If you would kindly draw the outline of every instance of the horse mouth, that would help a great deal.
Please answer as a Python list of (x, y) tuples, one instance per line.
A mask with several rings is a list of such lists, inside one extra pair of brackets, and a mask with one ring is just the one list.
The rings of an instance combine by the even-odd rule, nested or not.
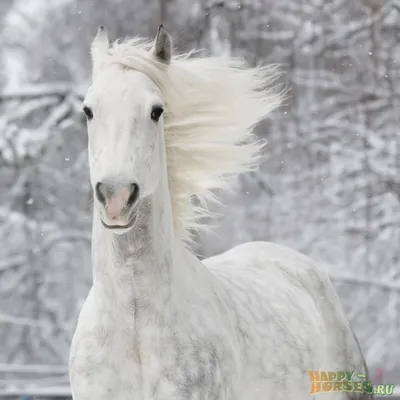
[(136, 222), (137, 214), (135, 213), (128, 224), (124, 225), (112, 225), (106, 224), (101, 218), (101, 222), (103, 226), (107, 229), (118, 231), (121, 230), (126, 230), (132, 228)]

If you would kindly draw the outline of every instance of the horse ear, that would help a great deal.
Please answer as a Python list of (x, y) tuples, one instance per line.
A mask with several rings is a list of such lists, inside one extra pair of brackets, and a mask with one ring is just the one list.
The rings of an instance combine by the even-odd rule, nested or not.
[(155, 57), (160, 61), (166, 64), (170, 63), (172, 55), (172, 38), (165, 29), (163, 25), (160, 25), (154, 42), (152, 51)]
[(99, 69), (110, 46), (110, 41), (107, 30), (103, 26), (99, 26), (97, 34), (92, 43), (91, 48), (91, 52), (93, 67), (93, 74)]

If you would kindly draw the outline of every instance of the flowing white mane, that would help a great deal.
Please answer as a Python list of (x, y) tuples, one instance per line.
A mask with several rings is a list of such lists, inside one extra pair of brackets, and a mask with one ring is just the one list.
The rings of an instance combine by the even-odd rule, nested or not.
[[(190, 242), (192, 232), (203, 227), (199, 220), (205, 215), (209, 215), (207, 204), (211, 201), (218, 202), (214, 189), (228, 188), (232, 178), (243, 172), (253, 168), (257, 165), (263, 144), (255, 139), (253, 132), (254, 126), (261, 121), (274, 109), (280, 105), (281, 97), (271, 86), (277, 75), (276, 67), (248, 67), (243, 60), (235, 58), (209, 57), (194, 56), (194, 52), (173, 57), (170, 64), (166, 66), (155, 59), (150, 52), (152, 43), (136, 38), (123, 42), (117, 41), (109, 48), (109, 61), (143, 72), (158, 85), (163, 94), (166, 105), (164, 119), (168, 174), (175, 229), (177, 237), (186, 242)], [(198, 198), (199, 206), (195, 207), (192, 200)]]

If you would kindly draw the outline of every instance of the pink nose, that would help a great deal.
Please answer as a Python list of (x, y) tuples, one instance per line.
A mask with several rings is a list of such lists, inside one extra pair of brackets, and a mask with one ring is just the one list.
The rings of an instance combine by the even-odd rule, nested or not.
[(113, 186), (104, 184), (100, 182), (96, 184), (95, 191), (97, 199), (104, 207), (107, 218), (111, 220), (115, 220), (122, 216), (123, 214), (128, 212), (137, 203), (139, 192), (139, 188), (137, 184), (131, 184), (117, 189)]

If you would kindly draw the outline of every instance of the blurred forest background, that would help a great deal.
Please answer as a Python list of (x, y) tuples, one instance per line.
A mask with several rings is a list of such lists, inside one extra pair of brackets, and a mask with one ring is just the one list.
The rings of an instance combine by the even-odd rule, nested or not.
[(290, 89), (288, 100), (257, 132), (269, 142), (260, 171), (240, 178), (235, 195), (226, 196), (222, 217), (214, 234), (198, 238), (196, 252), (203, 257), (223, 251), (243, 241), (266, 240), (289, 245), (327, 266), (360, 341), (373, 376), (377, 368), (383, 368), (385, 383), (400, 383), (400, 1), (368, 0), (72, 0), (0, 0), (0, 12), (0, 388), (12, 382), (16, 385), (31, 379), (40, 384), (68, 384), (66, 362), (77, 315), (91, 283), (90, 248), (91, 222), (90, 190), (88, 178), (85, 125), (81, 110), (83, 96), (90, 82), (89, 46), (98, 26), (104, 23), (114, 38), (138, 35), (154, 36), (161, 20), (174, 37), (176, 48), (182, 51), (200, 47), (212, 54), (226, 53), (244, 57), (251, 63), (280, 63), (283, 69), (282, 84)]

